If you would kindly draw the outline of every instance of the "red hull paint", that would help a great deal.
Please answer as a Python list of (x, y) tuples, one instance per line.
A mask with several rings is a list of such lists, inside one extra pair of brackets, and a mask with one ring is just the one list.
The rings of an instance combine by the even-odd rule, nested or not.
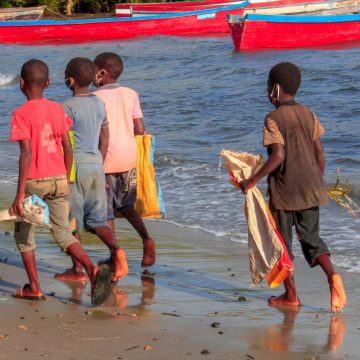
[(297, 48), (310, 47), (355, 41), (360, 41), (360, 21), (339, 22), (327, 23), (275, 23), (267, 21), (260, 21), (246, 20), (241, 26), (240, 23), (230, 24), (231, 35), (236, 50), (248, 50), (272, 48), (272, 49), (281, 48)]
[[(225, 10), (207, 15), (198, 15), (178, 16), (147, 19), (142, 18), (132, 19), (125, 21), (121, 19), (103, 19), (100, 21), (43, 21), (17, 24), (3, 23), (0, 24), (0, 43), (72, 43), (89, 42), (101, 40), (112, 40), (127, 39), (139, 36), (168, 35), (198, 35), (208, 33), (226, 33), (230, 31), (226, 20), (226, 15), (230, 10)], [(239, 7), (231, 12), (242, 14), (242, 8)]]

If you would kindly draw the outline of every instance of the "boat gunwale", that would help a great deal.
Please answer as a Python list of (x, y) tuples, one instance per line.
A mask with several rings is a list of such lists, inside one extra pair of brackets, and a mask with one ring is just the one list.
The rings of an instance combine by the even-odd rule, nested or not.
[(265, 21), (273, 23), (332, 23), (351, 22), (360, 21), (360, 14), (352, 14), (330, 15), (269, 15), (255, 14), (235, 15), (227, 14), (227, 21), (232, 24), (242, 21), (246, 20), (253, 21)]
[(173, 13), (169, 13), (158, 15), (154, 15), (134, 17), (121, 17), (101, 18), (91, 19), (47, 20), (40, 20), (32, 21), (28, 20), (12, 21), (0, 21), (0, 26), (4, 27), (5, 26), (9, 27), (12, 26), (33, 26), (60, 25), (79, 25), (86, 24), (109, 23), (117, 23), (141, 21), (158, 20), (193, 16), (202, 15), (209, 15), (215, 13), (225, 12), (240, 9), (246, 6), (251, 2), (248, 0), (242, 1), (242, 3), (235, 5), (194, 11)]

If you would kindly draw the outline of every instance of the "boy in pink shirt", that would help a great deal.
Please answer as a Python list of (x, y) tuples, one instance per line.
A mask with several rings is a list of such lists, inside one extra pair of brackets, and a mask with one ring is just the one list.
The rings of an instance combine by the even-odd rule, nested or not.
[[(65, 114), (61, 105), (43, 98), (43, 90), (49, 86), (48, 69), (46, 64), (39, 60), (30, 60), (23, 65), (21, 71), (20, 88), (29, 101), (14, 111), (12, 118), (10, 141), (19, 141), (20, 148), (19, 171), (17, 194), (10, 210), (12, 214), (22, 215), (22, 203), (25, 197), (35, 194), (42, 198), (48, 205), (53, 238), (62, 250), (78, 260), (85, 269), (90, 279), (92, 286), (91, 300), (93, 305), (98, 305), (105, 301), (110, 294), (111, 280), (111, 273), (107, 267), (98, 267), (93, 264), (79, 242), (71, 233), (68, 220), (69, 179), (72, 163), (73, 154), (68, 132), (72, 122)], [(22, 299), (42, 301), (46, 298), (41, 290), (36, 267), (35, 252), (34, 225), (19, 221), (15, 226), (14, 234), (17, 247), (21, 255), (30, 282), (14, 292), (13, 297)]]
[(142, 267), (152, 266), (156, 260), (155, 242), (149, 235), (141, 217), (134, 208), (136, 197), (136, 150), (135, 135), (143, 135), (145, 130), (138, 94), (133, 90), (122, 86), (116, 82), (123, 70), (123, 62), (116, 53), (100, 53), (94, 60), (96, 76), (94, 84), (99, 89), (94, 92), (105, 104), (109, 128), (110, 137), (108, 149), (104, 164), (104, 169), (106, 176), (106, 181), (108, 212), (108, 222), (115, 234), (114, 218), (118, 210), (132, 225), (143, 239), (143, 252)]

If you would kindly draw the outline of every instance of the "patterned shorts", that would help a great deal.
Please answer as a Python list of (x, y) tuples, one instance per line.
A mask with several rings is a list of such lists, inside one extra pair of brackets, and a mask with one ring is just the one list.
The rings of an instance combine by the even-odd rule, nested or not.
[(126, 172), (106, 174), (107, 207), (108, 211), (107, 216), (107, 220), (113, 220), (116, 216), (116, 212), (134, 206), (136, 201), (137, 191), (137, 183), (136, 170), (135, 168)]

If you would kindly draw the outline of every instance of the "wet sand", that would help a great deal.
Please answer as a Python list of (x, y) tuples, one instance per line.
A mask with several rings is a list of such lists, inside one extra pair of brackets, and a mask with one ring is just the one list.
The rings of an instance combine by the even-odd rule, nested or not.
[[(53, 278), (54, 274), (70, 266), (70, 259), (59, 252), (55, 244), (51, 246), (48, 231), (39, 231), (37, 243), (39, 248), (37, 257), (39, 274), (42, 287), (48, 301), (40, 302), (13, 299), (11, 295), (14, 290), (25, 283), (27, 279), (19, 255), (14, 249), (11, 225), (3, 223), (0, 227), (0, 303), (1, 311), (0, 334), (0, 359), (132, 359), (237, 359), (256, 360), (295, 359), (317, 360), (324, 359), (360, 359), (360, 351), (358, 347), (360, 315), (360, 276), (336, 269), (342, 274), (348, 297), (348, 306), (342, 314), (335, 315), (330, 312), (329, 291), (325, 277), (320, 269), (309, 269), (303, 259), (295, 259), (296, 272), (295, 276), (302, 306), (298, 311), (274, 308), (267, 306), (267, 297), (282, 293), (282, 287), (270, 290), (265, 282), (254, 288), (251, 283), (246, 246), (219, 238), (197, 230), (180, 228), (164, 222), (148, 221), (146, 225), (157, 242), (158, 258), (157, 264), (144, 274), (140, 266), (141, 258), (141, 246), (136, 234), (122, 219), (117, 224), (119, 241), (127, 253), (130, 272), (128, 277), (118, 283), (108, 301), (100, 307), (92, 308), (90, 304), (90, 285), (58, 282)], [(93, 260), (97, 261), (107, 256), (105, 249), (94, 237), (85, 237), (85, 246)]]

